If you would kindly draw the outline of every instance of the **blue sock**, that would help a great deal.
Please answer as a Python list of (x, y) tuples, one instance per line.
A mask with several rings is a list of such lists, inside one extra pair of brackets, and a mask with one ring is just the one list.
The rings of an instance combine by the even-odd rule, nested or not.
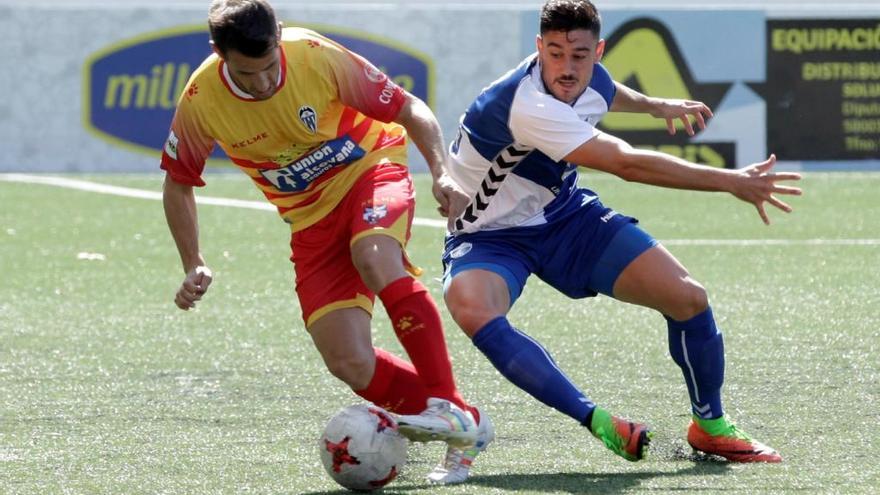
[(544, 348), (534, 340), (511, 326), (506, 317), (498, 317), (487, 324), (476, 333), (472, 342), (508, 380), (545, 404), (556, 409), (583, 424), (588, 420), (595, 406), (568, 378), (559, 368)]
[(684, 322), (675, 321), (667, 317), (670, 353), (674, 361), (682, 369), (691, 401), (693, 414), (704, 419), (714, 419), (723, 415), (721, 400), (721, 389), (724, 377), (724, 350), (722, 334), (717, 329), (711, 308), (707, 308), (705, 311)]

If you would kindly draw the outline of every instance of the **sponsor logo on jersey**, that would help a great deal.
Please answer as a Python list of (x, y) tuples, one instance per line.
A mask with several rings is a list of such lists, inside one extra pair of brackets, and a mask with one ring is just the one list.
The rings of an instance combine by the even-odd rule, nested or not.
[(326, 142), (283, 168), (275, 169), (260, 170), (261, 175), (280, 191), (285, 192), (299, 192), (304, 190), (313, 182), (325, 173), (335, 167), (346, 165), (363, 157), (367, 152), (347, 135)]
[(396, 91), (397, 86), (392, 81), (388, 80), (386, 83), (379, 96), (379, 101), (386, 105), (390, 104), (394, 95)]
[(176, 160), (178, 159), (178, 145), (179, 141), (172, 129), (167, 139), (164, 149), (167, 155)]
[[(164, 30), (142, 33), (99, 50), (86, 60), (83, 70), (83, 122), (92, 133), (112, 144), (155, 156), (163, 146), (178, 100), (184, 93), (186, 98), (200, 97), (199, 88), (186, 85), (192, 73), (211, 52), (207, 29), (202, 25), (189, 25)], [(395, 84), (429, 103), (433, 104), (433, 70), (431, 58), (372, 34), (328, 26), (314, 26), (317, 31), (376, 64), (371, 76), (389, 83), (380, 97), (382, 102), (390, 102)], [(212, 158), (224, 157), (220, 147), (216, 145)], [(311, 130), (308, 121), (304, 125)]]
[(255, 144), (269, 138), (269, 133), (264, 131), (242, 141), (235, 142), (231, 144), (231, 147), (235, 149), (239, 149)]
[(301, 107), (298, 112), (299, 118), (305, 127), (309, 130), (311, 134), (316, 134), (317, 130), (317, 114), (313, 108), (307, 105)]

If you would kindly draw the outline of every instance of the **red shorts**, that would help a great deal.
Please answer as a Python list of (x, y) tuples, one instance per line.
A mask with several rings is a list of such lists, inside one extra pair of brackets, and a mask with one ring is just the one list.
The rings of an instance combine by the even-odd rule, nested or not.
[[(404, 248), (409, 238), (415, 203), (413, 185), (406, 167), (391, 163), (378, 165), (366, 171), (332, 212), (310, 227), (292, 234), (291, 245), (296, 278), (296, 289), (302, 310), (302, 316), (307, 328), (319, 318), (336, 309), (359, 307), (372, 314), (374, 294), (367, 288), (353, 264), (350, 246), (356, 241), (368, 235), (385, 235), (393, 237)], [(404, 258), (404, 265), (411, 270), (417, 270)]]

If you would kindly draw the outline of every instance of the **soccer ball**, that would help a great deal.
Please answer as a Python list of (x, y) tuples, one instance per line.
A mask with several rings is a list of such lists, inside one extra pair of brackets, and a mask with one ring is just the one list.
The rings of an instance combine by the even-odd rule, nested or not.
[(331, 418), (318, 442), (322, 463), (329, 476), (345, 488), (358, 491), (369, 491), (381, 488), (391, 482), (401, 471), (406, 461), (407, 439), (398, 433), (398, 426), (394, 418), (385, 410), (373, 405), (355, 405), (344, 408)]

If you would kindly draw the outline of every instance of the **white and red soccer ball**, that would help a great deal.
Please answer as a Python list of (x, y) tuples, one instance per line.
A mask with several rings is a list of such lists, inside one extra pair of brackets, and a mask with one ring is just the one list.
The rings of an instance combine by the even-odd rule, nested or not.
[(406, 461), (407, 441), (399, 432), (395, 419), (384, 409), (371, 405), (355, 405), (344, 408), (331, 418), (318, 442), (322, 464), (329, 475), (342, 486), (351, 490), (364, 491), (376, 490), (383, 487), (395, 479), (401, 471)]

